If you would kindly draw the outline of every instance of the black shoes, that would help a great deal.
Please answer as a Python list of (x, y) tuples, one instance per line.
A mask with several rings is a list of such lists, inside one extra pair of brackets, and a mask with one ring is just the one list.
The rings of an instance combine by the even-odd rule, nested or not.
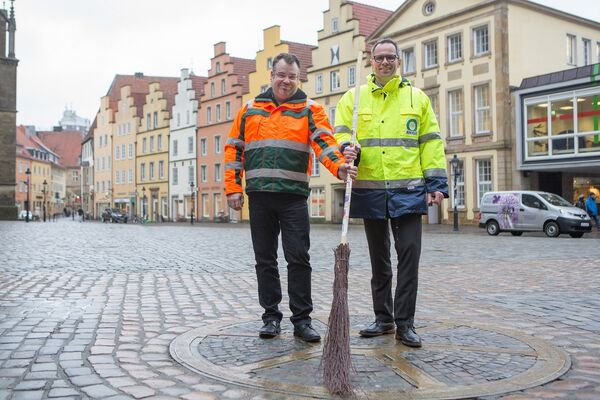
[(294, 330), (294, 336), (298, 337), (307, 342), (319, 342), (321, 339), (321, 337), (317, 331), (312, 327), (310, 323), (307, 323), (302, 325), (296, 326)]
[(259, 330), (259, 337), (267, 339), (276, 337), (280, 332), (281, 330), (279, 321), (272, 320), (264, 323), (263, 327)]
[(411, 347), (420, 348), (422, 345), (421, 339), (412, 326), (406, 326), (404, 327), (398, 327), (396, 333), (395, 338), (400, 341), (405, 345)]
[(388, 323), (384, 322), (376, 321), (370, 325), (366, 328), (359, 331), (359, 334), (363, 337), (370, 337), (381, 336), (381, 335), (394, 333), (395, 329), (395, 325), (393, 321)]

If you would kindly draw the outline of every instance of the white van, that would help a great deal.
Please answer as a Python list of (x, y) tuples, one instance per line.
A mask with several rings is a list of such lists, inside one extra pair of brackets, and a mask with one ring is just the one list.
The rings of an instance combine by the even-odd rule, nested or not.
[(592, 222), (586, 211), (576, 207), (560, 196), (551, 193), (534, 191), (505, 191), (501, 192), (489, 192), (484, 194), (481, 202), (479, 218), (479, 227), (485, 228), (488, 234), (494, 236), (505, 230), (515, 236), (519, 236), (525, 231), (543, 231), (549, 237), (556, 237), (563, 233), (567, 233), (574, 238), (579, 238), (592, 229)]

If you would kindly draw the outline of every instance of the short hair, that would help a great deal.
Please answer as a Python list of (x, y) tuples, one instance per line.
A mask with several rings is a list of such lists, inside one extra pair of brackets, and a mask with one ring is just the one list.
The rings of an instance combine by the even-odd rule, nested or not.
[(390, 38), (383, 38), (378, 40), (373, 45), (371, 49), (371, 53), (372, 55), (375, 51), (376, 47), (382, 44), (388, 43), (393, 45), (395, 49), (396, 54), (399, 58), (399, 50), (398, 46), (396, 42)]
[(283, 59), (285, 63), (291, 65), (295, 63), (298, 67), (299, 69), (300, 67), (300, 62), (297, 56), (291, 53), (280, 53), (273, 59), (272, 64), (272, 69), (273, 73), (275, 71), (275, 67), (278, 62)]

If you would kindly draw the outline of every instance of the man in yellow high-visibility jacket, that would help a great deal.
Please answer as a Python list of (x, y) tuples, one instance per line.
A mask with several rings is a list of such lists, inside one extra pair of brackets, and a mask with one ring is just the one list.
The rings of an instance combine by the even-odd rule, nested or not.
[[(396, 332), (396, 339), (408, 346), (421, 347), (421, 340), (414, 327), (422, 228), (420, 216), (427, 213), (427, 205), (439, 205), (448, 194), (444, 145), (440, 135), (438, 123), (431, 107), (429, 98), (420, 90), (412, 87), (409, 81), (396, 74), (399, 63), (398, 45), (390, 39), (382, 39), (373, 45), (371, 63), (373, 70), (366, 85), (361, 85), (359, 98), (356, 146), (350, 144), (354, 98), (354, 88), (344, 94), (336, 109), (335, 136), (342, 149), (347, 161), (355, 160), (358, 164), (358, 175), (353, 186), (350, 217), (363, 218), (372, 267), (371, 285), (375, 322), (359, 332), (362, 337), (371, 337)], [(390, 256), (390, 224), (398, 259), (397, 283), (394, 299), (392, 302), (392, 270)]]

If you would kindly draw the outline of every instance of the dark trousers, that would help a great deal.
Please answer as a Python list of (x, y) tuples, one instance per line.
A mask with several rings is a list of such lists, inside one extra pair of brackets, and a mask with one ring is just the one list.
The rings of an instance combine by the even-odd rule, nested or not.
[[(383, 322), (395, 322), (397, 326), (412, 326), (414, 322), (418, 283), (418, 270), (421, 248), (421, 240), (422, 230), (421, 215), (415, 214), (409, 214), (397, 218), (387, 219), (364, 219), (364, 226), (369, 249), (372, 271), (371, 287), (374, 311), (377, 320)], [(390, 256), (390, 221), (394, 240), (394, 245), (398, 259), (396, 289), (394, 299), (392, 303), (392, 282), (393, 274)]]
[(282, 244), (288, 270), (288, 284), (289, 306), (292, 313), (290, 320), (295, 326), (311, 322), (310, 314), (313, 309), (311, 294), (311, 268), (309, 258), (310, 239), (308, 209), (306, 198), (298, 195), (261, 192), (252, 192), (248, 194), (249, 200), (250, 224), (253, 247), (255, 255), (259, 302), (265, 311), (262, 316), (264, 322), (272, 320), (281, 321), (282, 314), (278, 307), (282, 299), (281, 286), (277, 259), (278, 237), (281, 230)]

